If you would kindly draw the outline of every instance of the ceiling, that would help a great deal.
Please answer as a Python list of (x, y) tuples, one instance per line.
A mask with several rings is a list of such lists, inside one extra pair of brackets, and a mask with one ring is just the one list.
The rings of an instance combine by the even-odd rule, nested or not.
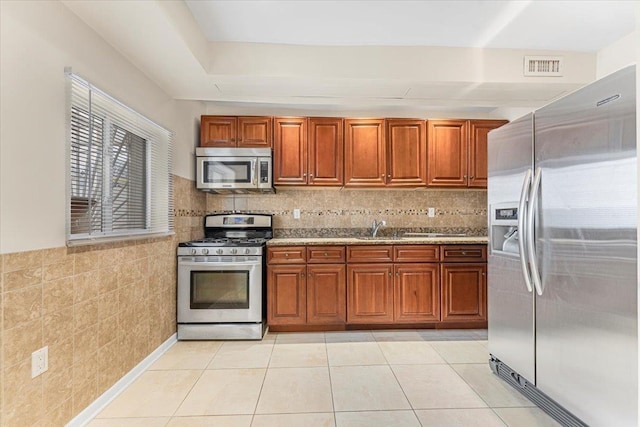
[(634, 30), (634, 1), (487, 0), (371, 1), (340, 0), (264, 1), (187, 0), (186, 3), (209, 41), (219, 41), (290, 44), (324, 46), (432, 46), (531, 49), (595, 52)]
[[(455, 1), (310, 1), (120, 0), (116, 1), (62, 0), (64, 4), (174, 99), (206, 101), (208, 114), (237, 114), (364, 115), (394, 117), (443, 117), (516, 118), (504, 115), (504, 108), (530, 111), (596, 79), (596, 52), (634, 31), (636, 1), (553, 1), (549, 0)], [(562, 77), (523, 77), (523, 55), (557, 55), (565, 59)]]

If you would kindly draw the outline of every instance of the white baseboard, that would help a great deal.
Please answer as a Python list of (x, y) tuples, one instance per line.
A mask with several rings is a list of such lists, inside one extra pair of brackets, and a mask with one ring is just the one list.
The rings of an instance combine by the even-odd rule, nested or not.
[(112, 401), (130, 385), (144, 372), (160, 357), (177, 342), (177, 334), (174, 334), (165, 341), (110, 388), (106, 391), (68, 423), (66, 427), (81, 427), (86, 425), (108, 405)]

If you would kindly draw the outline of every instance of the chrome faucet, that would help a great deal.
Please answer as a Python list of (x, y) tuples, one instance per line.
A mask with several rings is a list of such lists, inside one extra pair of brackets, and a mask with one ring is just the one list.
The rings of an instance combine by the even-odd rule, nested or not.
[(378, 222), (374, 219), (371, 230), (372, 232), (372, 238), (375, 238), (380, 227), (385, 226), (386, 226), (386, 221), (384, 220)]

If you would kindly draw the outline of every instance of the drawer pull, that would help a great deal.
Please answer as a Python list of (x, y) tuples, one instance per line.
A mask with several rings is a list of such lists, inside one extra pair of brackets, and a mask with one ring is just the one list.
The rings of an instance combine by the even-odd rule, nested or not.
[(328, 253), (326, 252), (324, 252), (324, 256), (327, 257), (328, 255)]
[(285, 257), (289, 257), (289, 254), (287, 253), (285, 253)]
[(468, 254), (465, 252), (460, 253), (464, 256)]

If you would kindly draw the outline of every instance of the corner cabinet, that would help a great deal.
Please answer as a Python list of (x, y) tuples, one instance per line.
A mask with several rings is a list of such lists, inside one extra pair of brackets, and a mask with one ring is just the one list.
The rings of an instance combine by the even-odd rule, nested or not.
[(383, 245), (305, 246), (269, 247), (267, 251), (267, 304), (268, 322), (274, 331), (339, 330), (378, 326), (409, 325), (413, 327), (458, 328), (487, 328), (487, 286), (486, 269), (487, 245), (470, 244), (456, 245), (445, 244)]
[(201, 116), (200, 143), (200, 147), (228, 147), (251, 148), (272, 148), (272, 117), (260, 117), (246, 116), (242, 117), (230, 116)]
[(487, 188), (487, 148), (488, 132), (503, 125), (507, 121), (481, 120), (428, 120), (427, 125), (427, 148), (428, 170), (427, 185), (437, 187), (452, 187)]

